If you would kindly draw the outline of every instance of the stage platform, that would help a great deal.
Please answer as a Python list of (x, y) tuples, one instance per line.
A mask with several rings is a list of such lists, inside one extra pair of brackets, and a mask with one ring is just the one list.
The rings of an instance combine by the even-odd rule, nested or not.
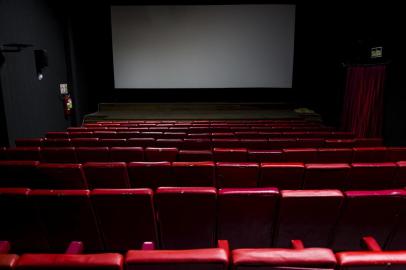
[(290, 104), (282, 103), (101, 103), (97, 112), (84, 116), (84, 122), (89, 123), (99, 121), (147, 119), (165, 120), (163, 119), (186, 120), (203, 119), (207, 120), (216, 119), (280, 119), (310, 118), (317, 121), (320, 117), (316, 114), (308, 114), (298, 113), (294, 111), (296, 108)]

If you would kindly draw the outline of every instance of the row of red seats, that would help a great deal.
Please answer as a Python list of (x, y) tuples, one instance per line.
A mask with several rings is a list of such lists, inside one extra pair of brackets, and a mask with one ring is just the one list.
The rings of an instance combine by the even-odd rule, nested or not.
[(105, 162), (114, 161), (122, 162), (143, 161), (206, 161), (235, 162), (245, 162), (249, 161), (262, 162), (294, 162), (317, 163), (340, 163), (363, 162), (384, 162), (388, 161), (393, 162), (406, 160), (406, 147), (370, 147), (348, 148), (290, 148), (279, 150), (248, 150), (245, 148), (215, 148), (212, 150), (179, 150), (173, 147), (168, 148), (150, 147), (145, 148), (140, 147), (34, 147), (0, 148), (0, 160), (40, 160), (44, 162), (59, 163)]
[(279, 190), (274, 188), (238, 189), (191, 188), (161, 187), (155, 192), (149, 189), (125, 189), (73, 190), (52, 190), (0, 189), (0, 211), (4, 218), (0, 224), (0, 238), (11, 242), (15, 252), (62, 252), (70, 241), (82, 241), (88, 252), (121, 252), (131, 249), (139, 249), (144, 241), (155, 241), (160, 249), (210, 248), (215, 246), (217, 239), (229, 240), (231, 248), (289, 247), (291, 239), (301, 239), (307, 246), (328, 247), (336, 251), (351, 250), (360, 250), (359, 239), (365, 236), (372, 236), (387, 250), (406, 249), (406, 223), (406, 190), (356, 191), (341, 192), (337, 190)]
[(372, 237), (363, 237), (366, 248), (364, 251), (353, 251), (334, 253), (330, 250), (325, 248), (305, 248), (301, 240), (292, 240), (292, 248), (288, 249), (237, 249), (230, 251), (227, 241), (220, 240), (217, 247), (208, 249), (180, 250), (154, 250), (151, 243), (145, 243), (142, 250), (130, 250), (123, 256), (118, 253), (88, 254), (82, 254), (78, 251), (72, 252), (68, 250), (65, 254), (24, 254), (20, 256), (4, 253), (0, 255), (0, 270), (32, 270), (55, 269), (78, 270), (90, 269), (121, 270), (125, 269), (130, 270), (180, 270), (191, 269), (224, 270), (230, 269), (241, 270), (253, 270), (257, 269), (280, 270), (351, 270), (359, 269), (390, 270), (403, 269), (406, 265), (406, 251), (402, 250), (396, 251), (382, 251), (380, 247)]
[(132, 162), (127, 164), (123, 162), (91, 162), (83, 164), (63, 164), (41, 163), (37, 161), (0, 161), (0, 187), (19, 187), (65, 189), (83, 189), (145, 187), (154, 189), (160, 186), (176, 186), (191, 187), (208, 186), (221, 188), (226, 187), (277, 187), (283, 189), (329, 189), (352, 190), (362, 189), (371, 190), (377, 189), (400, 188), (406, 186), (406, 161), (395, 163), (342, 163), (320, 164), (286, 163), (263, 163), (199, 162)]

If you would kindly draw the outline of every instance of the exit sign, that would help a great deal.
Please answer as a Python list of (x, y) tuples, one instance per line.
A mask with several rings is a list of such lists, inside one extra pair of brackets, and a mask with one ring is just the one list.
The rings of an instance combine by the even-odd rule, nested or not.
[(371, 58), (381, 58), (383, 55), (383, 47), (375, 47), (371, 48)]

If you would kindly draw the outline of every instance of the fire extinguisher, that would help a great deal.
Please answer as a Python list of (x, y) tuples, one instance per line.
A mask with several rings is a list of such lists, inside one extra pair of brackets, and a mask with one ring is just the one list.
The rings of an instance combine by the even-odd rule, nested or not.
[(69, 94), (67, 94), (63, 96), (64, 112), (65, 117), (69, 117), (71, 115), (73, 106), (72, 100)]

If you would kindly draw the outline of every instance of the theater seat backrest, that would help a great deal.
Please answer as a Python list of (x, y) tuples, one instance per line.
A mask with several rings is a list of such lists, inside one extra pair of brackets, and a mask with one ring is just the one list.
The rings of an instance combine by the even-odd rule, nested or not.
[(213, 157), (215, 161), (228, 162), (243, 162), (247, 161), (247, 149), (245, 148), (214, 148), (213, 151)]
[(320, 163), (351, 163), (352, 161), (353, 152), (352, 148), (320, 148), (318, 149), (317, 158), (317, 162)]
[(217, 231), (219, 239), (227, 239), (232, 249), (238, 248), (257, 247), (270, 247), (272, 242), (272, 236), (274, 229), (274, 225), (276, 217), (276, 212), (279, 193), (276, 188), (270, 188), (232, 189), (226, 188), (219, 191), (218, 198), (218, 227)]
[(81, 164), (59, 164), (43, 163), (38, 166), (38, 168), (40, 175), (40, 179), (32, 184), (33, 187), (37, 188), (62, 189), (85, 189), (88, 187), (86, 179)]
[(286, 149), (283, 149), (283, 157), (285, 162), (297, 162), (312, 163), (316, 162), (317, 158), (317, 149), (315, 148), (290, 148)]
[(202, 270), (227, 270), (229, 261), (226, 251), (220, 248), (212, 248), (208, 249), (180, 250), (131, 250), (126, 253), (126, 270), (187, 270), (191, 269)]
[(40, 270), (47, 269), (52, 270), (56, 269), (75, 270), (82, 270), (89, 269), (93, 270), (97, 269), (110, 270), (123, 270), (123, 258), (121, 254), (109, 253), (103, 253), (101, 254), (25, 254), (20, 257), (15, 268), (17, 270)]
[(304, 170), (304, 163), (261, 163), (261, 173), (259, 183), (259, 187), (276, 187), (280, 189), (302, 189)]
[(382, 190), (380, 191), (351, 191), (345, 192), (345, 204), (335, 230), (332, 248), (337, 251), (352, 250), (360, 250), (360, 239), (365, 236), (373, 236), (382, 247), (384, 245), (393, 231), (398, 220), (399, 211), (404, 205), (404, 196), (405, 192), (402, 190)]
[(353, 162), (385, 162), (386, 160), (386, 147), (357, 147), (353, 148)]
[(252, 187), (257, 187), (258, 183), (259, 175), (259, 167), (258, 163), (248, 162), (216, 162), (216, 180), (218, 188), (233, 187), (241, 188)]
[(178, 159), (179, 161), (190, 162), (208, 161), (212, 161), (213, 159), (213, 155), (211, 150), (180, 150), (178, 155)]
[(406, 161), (401, 161), (396, 163), (398, 167), (395, 176), (394, 185), (395, 183), (396, 188), (401, 188), (406, 187)]
[(336, 254), (338, 270), (401, 270), (405, 269), (406, 265), (406, 251), (402, 250), (400, 251), (354, 251), (340, 252)]
[(39, 161), (18, 161), (0, 160), (0, 187), (30, 187), (33, 183), (35, 181), (39, 179), (38, 169)]
[(43, 250), (47, 248), (46, 238), (41, 229), (33, 207), (28, 198), (29, 189), (23, 188), (0, 188), (0, 211), (2, 218), (0, 224), (0, 239), (7, 239), (10, 243), (12, 252), (19, 253), (23, 251), (33, 251)]
[(335, 269), (336, 261), (334, 254), (330, 249), (322, 248), (308, 248), (300, 250), (275, 248), (271, 249), (237, 249), (232, 251), (233, 265), (235, 270), (293, 270), (331, 270)]
[(283, 154), (282, 150), (249, 150), (248, 153), (248, 160), (252, 162), (281, 162), (282, 160), (282, 154)]
[(34, 190), (29, 193), (30, 200), (33, 204), (44, 228), (50, 245), (50, 250), (57, 253), (62, 253), (71, 241), (82, 241), (87, 251), (98, 251), (102, 250), (102, 244), (91, 203), (88, 190)]
[(112, 147), (111, 149), (110, 147), (110, 152), (111, 160), (114, 162), (129, 162), (144, 161), (144, 151), (142, 147)]
[(10, 160), (35, 160), (39, 161), (41, 159), (40, 152), (40, 147), (18, 147), (14, 148), (9, 148), (6, 150), (7, 158)]
[(385, 162), (383, 163), (352, 163), (350, 172), (349, 177), (348, 189), (353, 190), (370, 190), (389, 189), (394, 187), (394, 179), (397, 168), (396, 163)]
[(161, 186), (176, 186), (176, 182), (174, 178), (171, 163), (167, 161), (163, 161), (159, 162), (132, 162), (128, 164), (128, 169), (130, 180), (131, 187), (143, 187), (155, 189)]
[(216, 198), (217, 196), (216, 189), (210, 187), (204, 188), (195, 187), (197, 188), (167, 188), (163, 187), (157, 189), (155, 196), (155, 201), (157, 208), (157, 213), (159, 225), (160, 239), (161, 248), (166, 249), (206, 248), (215, 246), (216, 218)]
[(283, 190), (281, 193), (277, 230), (275, 237), (274, 245), (278, 247), (282, 247), (286, 248), (290, 246), (291, 240), (296, 239), (302, 240), (306, 246), (317, 247), (327, 247), (332, 236), (334, 226), (339, 216), (344, 199), (344, 195), (339, 190)]
[(206, 161), (204, 162), (173, 162), (172, 164), (174, 176), (175, 181), (177, 186), (182, 187), (214, 187), (215, 185), (215, 177), (214, 179), (215, 171), (215, 167), (214, 162), (210, 161)]
[(351, 168), (349, 164), (343, 164), (332, 163), (328, 164), (305, 164), (305, 171), (303, 183), (303, 189), (342, 189), (347, 187), (348, 175)]
[(110, 155), (109, 148), (107, 147), (76, 147), (76, 151), (78, 159), (78, 161), (82, 163), (87, 162), (109, 162), (110, 160)]
[(148, 189), (96, 189), (91, 192), (91, 198), (98, 221), (100, 226), (106, 251), (114, 251), (123, 252), (130, 249), (140, 249), (143, 242), (148, 241), (157, 242), (157, 237), (156, 224), (155, 220), (153, 202), (153, 195), (152, 190)]
[(389, 161), (393, 162), (402, 161), (406, 161), (406, 147), (388, 147), (387, 149), (386, 156), (386, 160)]
[(18, 147), (37, 147), (41, 146), (43, 142), (43, 138), (19, 138), (15, 139), (15, 145)]
[(130, 184), (127, 170), (127, 166), (125, 162), (88, 162), (83, 165), (83, 168), (86, 178), (89, 189), (104, 188), (129, 188)]
[(99, 138), (72, 138), (71, 141), (72, 146), (77, 147), (95, 147), (100, 145), (99, 142)]
[(42, 162), (55, 163), (77, 163), (78, 161), (76, 154), (75, 148), (73, 147), (43, 147), (42, 149), (41, 147), (41, 152)]
[(0, 270), (10, 270), (14, 269), (19, 257), (17, 256), (19, 255), (11, 254), (0, 254)]
[(178, 153), (178, 149), (176, 148), (169, 148), (171, 147), (165, 148), (159, 148), (147, 147), (145, 150), (145, 160), (150, 162), (163, 161), (172, 161), (170, 162), (176, 161)]

